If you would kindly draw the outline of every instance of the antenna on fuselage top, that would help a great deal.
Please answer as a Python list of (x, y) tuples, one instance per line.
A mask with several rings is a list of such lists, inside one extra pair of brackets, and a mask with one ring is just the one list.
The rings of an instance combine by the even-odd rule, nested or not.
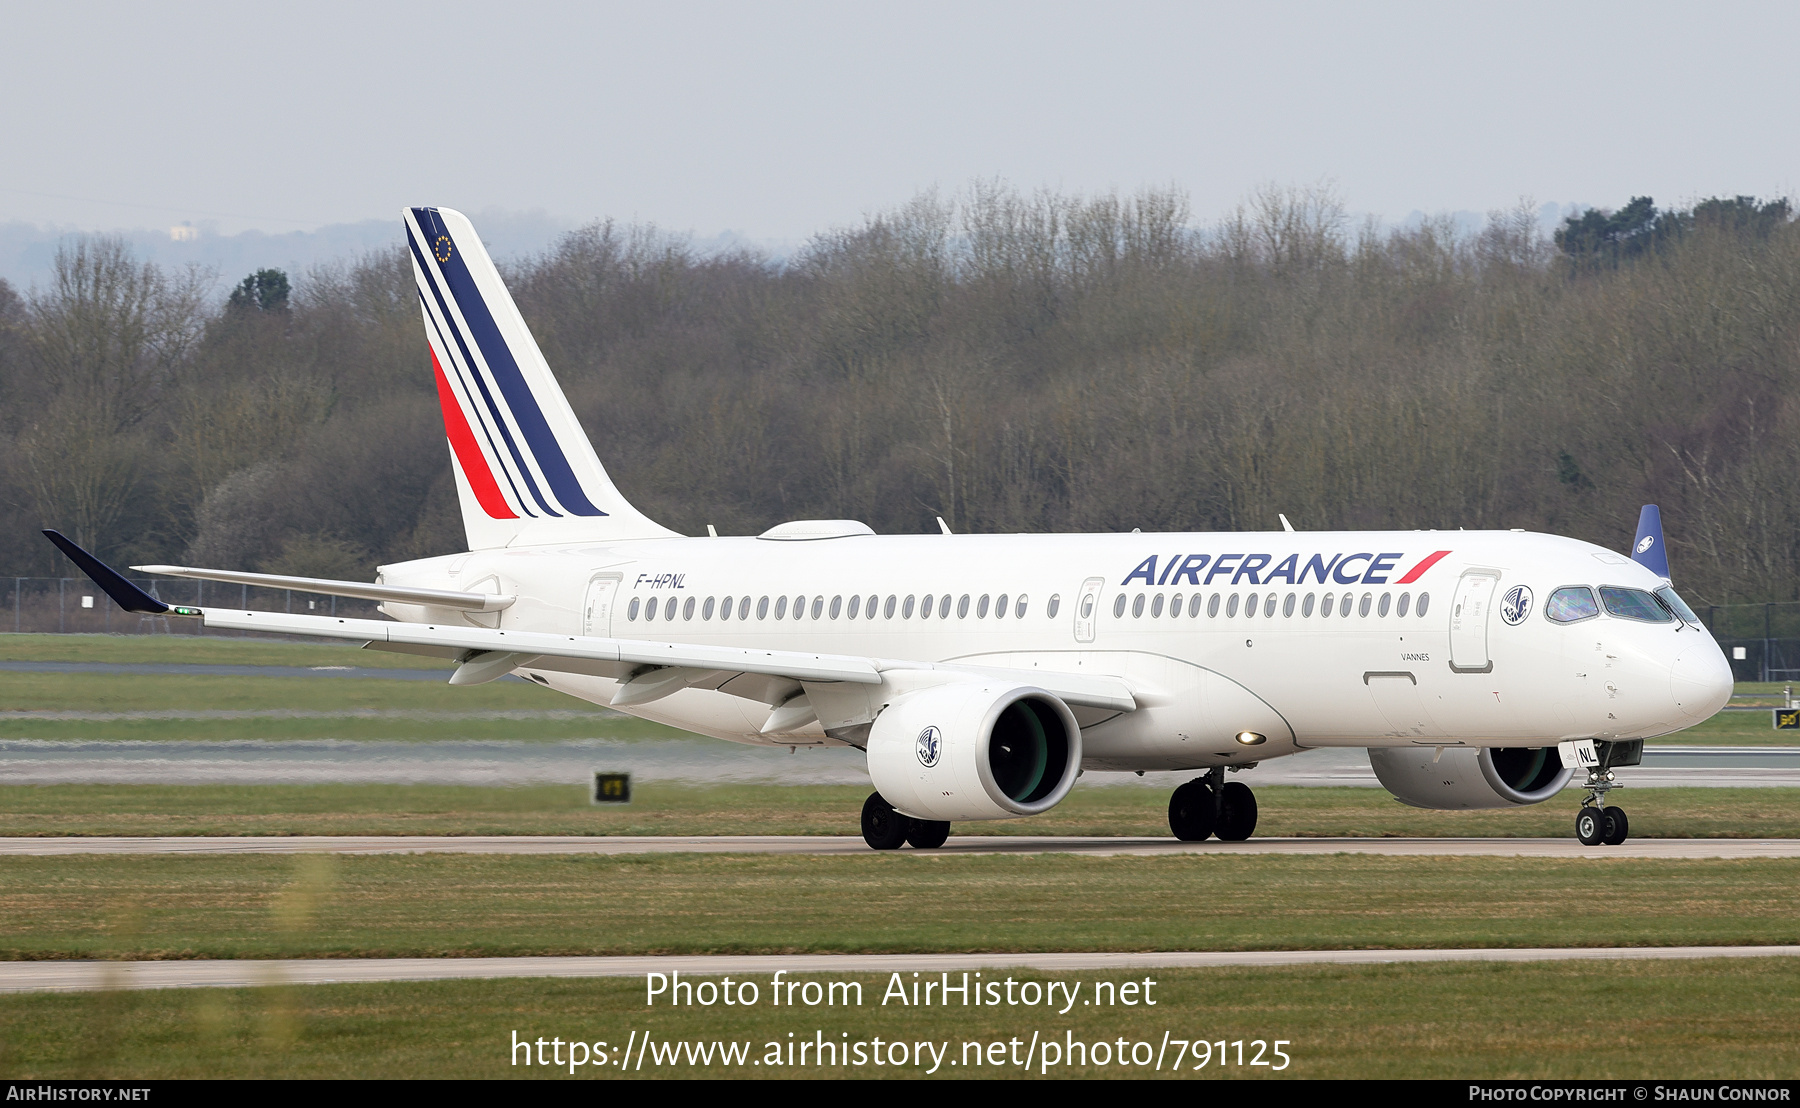
[(1278, 513), (1278, 517), (1282, 525), (1285, 532), (1294, 532), (1295, 529), (1284, 513)]

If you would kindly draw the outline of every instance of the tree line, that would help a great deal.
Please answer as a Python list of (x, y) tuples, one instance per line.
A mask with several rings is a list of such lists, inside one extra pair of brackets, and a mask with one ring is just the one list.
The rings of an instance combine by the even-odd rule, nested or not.
[[(1662, 504), (1677, 582), (1696, 603), (1800, 599), (1800, 233), (1785, 202), (1736, 197), (1660, 212), (1649, 198), (1573, 218), (1547, 237), (1529, 206), (1493, 214), (1477, 234), (1438, 218), (1400, 229), (1353, 223), (1328, 189), (1265, 187), (1216, 225), (1196, 228), (1179, 192), (1078, 196), (978, 183), (954, 197), (932, 193), (814, 238), (792, 258), (700, 253), (652, 227), (597, 223), (504, 268), (508, 284), (618, 486), (652, 517), (686, 533), (752, 534), (787, 518), (855, 517), (883, 532), (934, 531), (940, 515), (958, 532), (1276, 529), (1280, 511), (1302, 529), (1527, 527), (1626, 548), (1642, 502)], [(36, 529), (56, 525), (120, 562), (162, 561), (363, 578), (379, 563), (458, 550), (464, 543), (409, 261), (396, 232), (394, 248), (299, 275), (261, 270), (218, 298), (209, 275), (140, 263), (119, 240), (91, 236), (66, 242), (45, 287), (0, 292), (0, 567), (22, 575), (66, 572)]]

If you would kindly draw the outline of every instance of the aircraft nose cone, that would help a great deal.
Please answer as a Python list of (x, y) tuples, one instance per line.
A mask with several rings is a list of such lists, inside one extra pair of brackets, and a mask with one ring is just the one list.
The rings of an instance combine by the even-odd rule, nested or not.
[(1728, 703), (1733, 690), (1733, 676), (1729, 664), (1717, 644), (1707, 641), (1684, 648), (1671, 665), (1671, 692), (1677, 708), (1685, 715), (1697, 720), (1711, 717)]

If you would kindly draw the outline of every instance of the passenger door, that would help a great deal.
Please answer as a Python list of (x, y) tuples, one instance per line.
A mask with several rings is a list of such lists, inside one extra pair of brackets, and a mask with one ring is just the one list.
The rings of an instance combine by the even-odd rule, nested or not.
[(1099, 596), (1105, 584), (1105, 578), (1094, 577), (1084, 581), (1081, 592), (1075, 604), (1074, 619), (1075, 638), (1077, 642), (1090, 643), (1095, 640), (1099, 605)]
[(1465, 573), (1459, 580), (1452, 604), (1450, 627), (1450, 665), (1453, 671), (1460, 673), (1489, 673), (1493, 667), (1488, 650), (1487, 625), (1499, 579), (1498, 572), (1490, 570), (1472, 570)]
[(593, 577), (588, 586), (582, 611), (582, 634), (586, 636), (611, 637), (610, 625), (612, 605), (622, 578), (618, 573)]

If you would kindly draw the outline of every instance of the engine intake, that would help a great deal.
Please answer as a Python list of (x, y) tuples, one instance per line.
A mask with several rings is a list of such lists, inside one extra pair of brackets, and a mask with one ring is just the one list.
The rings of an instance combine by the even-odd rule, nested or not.
[(1382, 785), (1400, 801), (1415, 807), (1440, 810), (1468, 810), (1534, 804), (1550, 799), (1567, 786), (1574, 770), (1563, 767), (1555, 746), (1531, 748), (1479, 748), (1446, 747), (1434, 763), (1435, 747), (1371, 748), (1368, 752), (1370, 763)]
[(1056, 696), (1033, 687), (967, 681), (941, 685), (905, 694), (884, 708), (871, 727), (867, 749), (869, 773), (877, 790), (900, 812), (920, 819), (957, 821), (1014, 818), (1044, 812), (1065, 798), (1079, 771), (1081, 758), (1080, 729), (1068, 707)]

